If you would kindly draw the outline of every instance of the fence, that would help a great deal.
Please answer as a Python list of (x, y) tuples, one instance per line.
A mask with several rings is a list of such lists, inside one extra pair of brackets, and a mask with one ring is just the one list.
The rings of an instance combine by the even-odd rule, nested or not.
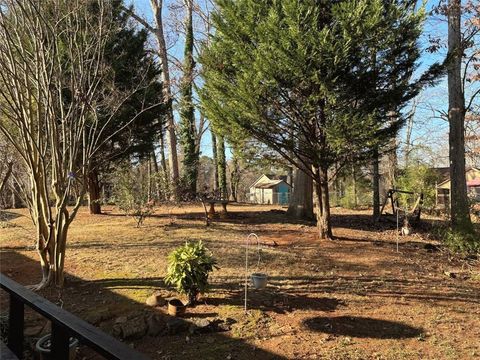
[(51, 321), (51, 358), (58, 360), (65, 360), (69, 359), (69, 353), (70, 337), (75, 337), (84, 345), (88, 346), (107, 359), (124, 360), (145, 360), (149, 358), (136, 351), (93, 326), (36, 294), (4, 275), (0, 273), (0, 284), (1, 288), (8, 292), (10, 297), (7, 346), (19, 358), (23, 358), (24, 326), (24, 305), (28, 306)]

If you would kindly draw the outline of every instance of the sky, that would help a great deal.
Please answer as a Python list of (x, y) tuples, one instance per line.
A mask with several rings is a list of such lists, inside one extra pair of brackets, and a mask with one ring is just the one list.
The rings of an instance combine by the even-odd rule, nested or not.
[[(448, 166), (448, 123), (439, 116), (441, 111), (445, 112), (448, 107), (447, 78), (441, 80), (437, 86), (424, 90), (413, 103), (404, 108), (407, 113), (415, 106), (414, 125), (412, 134), (413, 142), (418, 145), (422, 145), (431, 149), (430, 154), (425, 153), (433, 166)], [(446, 54), (446, 47), (443, 47), (433, 55), (425, 50), (429, 45), (428, 36), (434, 36), (446, 38), (447, 31), (446, 20), (439, 17), (429, 16), (425, 24), (423, 34), (419, 41), (422, 51), (420, 62), (416, 73), (417, 77), (435, 62), (442, 62)], [(166, 41), (170, 44), (169, 52), (171, 56), (181, 60), (183, 51), (183, 36), (173, 36), (171, 31)], [(150, 0), (128, 0), (127, 3), (133, 4), (138, 14), (152, 23)], [(176, 17), (170, 10), (173, 4), (177, 4), (179, 0), (164, 0), (165, 5), (163, 15), (168, 27), (172, 28)], [(211, 136), (208, 130), (202, 138), (201, 149), (202, 155), (212, 156), (211, 141)], [(427, 0), (426, 7), (429, 12), (439, 0)], [(400, 133), (400, 138), (405, 138), (405, 127)], [(152, 46), (156, 45), (152, 39)], [(201, 0), (203, 5), (205, 0)]]

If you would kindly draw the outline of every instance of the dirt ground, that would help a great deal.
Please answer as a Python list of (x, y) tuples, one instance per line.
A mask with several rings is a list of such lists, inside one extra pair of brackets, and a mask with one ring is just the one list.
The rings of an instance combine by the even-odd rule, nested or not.
[[(177, 295), (162, 282), (166, 269), (166, 256), (171, 250), (189, 240), (203, 240), (217, 259), (220, 267), (211, 276), (212, 288), (196, 307), (188, 309), (184, 319), (188, 323), (204, 319), (228, 319), (232, 324), (228, 331), (199, 334), (179, 331), (176, 335), (143, 336), (136, 339), (126, 339), (127, 343), (154, 359), (480, 359), (480, 266), (478, 260), (452, 257), (431, 239), (429, 232), (432, 221), (425, 221), (413, 235), (399, 238), (399, 249), (397, 253), (395, 225), (388, 223), (372, 226), (368, 211), (333, 209), (333, 217), (335, 241), (318, 241), (313, 224), (289, 220), (281, 207), (229, 205), (229, 219), (217, 219), (209, 228), (205, 227), (200, 206), (187, 206), (171, 209), (161, 208), (140, 228), (136, 228), (134, 220), (123, 216), (115, 208), (107, 208), (104, 215), (89, 215), (86, 208), (81, 210), (70, 231), (66, 259), (67, 284), (63, 290), (45, 290), (42, 295), (108, 332), (112, 332), (119, 320), (155, 314), (166, 319), (166, 307), (151, 308), (144, 301), (157, 290), (163, 297)], [(22, 284), (32, 284), (40, 280), (40, 271), (34, 247), (34, 230), (26, 210), (8, 211), (10, 227), (0, 228), (0, 270)], [(250, 247), (250, 272), (266, 272), (270, 280), (265, 290), (248, 289), (248, 314), (243, 312), (245, 273), (245, 239), (250, 232), (257, 233), (262, 243), (260, 264), (256, 247)], [(47, 331), (46, 321), (28, 313), (26, 331), (32, 340)], [(95, 356), (83, 348), (79, 358), (89, 359)], [(6, 311), (6, 294), (1, 292), (2, 316)]]

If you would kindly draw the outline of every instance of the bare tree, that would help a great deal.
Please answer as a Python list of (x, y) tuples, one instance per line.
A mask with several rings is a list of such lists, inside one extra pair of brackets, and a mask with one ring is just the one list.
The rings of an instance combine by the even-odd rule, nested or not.
[[(7, 184), (11, 176), (13, 168), (13, 161), (9, 153), (9, 147), (7, 142), (0, 132), (0, 202), (4, 194), (5, 189), (7, 188)], [(1, 209), (1, 202), (0, 207)]]
[(5, 173), (3, 175), (3, 171), (0, 172), (1, 175), (2, 173), (2, 177), (0, 179), (0, 194), (2, 194), (11, 175), (13, 167), (13, 162), (9, 161), (6, 164), (6, 166), (4, 165), (3, 164), (1, 169), (2, 171), (4, 166), (6, 169)]
[(466, 147), (467, 165), (476, 167), (480, 167), (480, 104), (477, 109), (473, 109), (469, 114), (467, 114), (465, 119), (466, 123), (466, 138), (465, 136), (466, 143)]
[[(179, 197), (179, 169), (178, 164), (177, 141), (173, 108), (174, 97), (172, 91), (171, 70), (170, 72), (167, 44), (164, 30), (165, 26), (162, 14), (164, 6), (163, 0), (150, 0), (153, 17), (155, 25), (153, 26), (147, 21), (132, 10), (132, 8), (122, 8), (134, 19), (155, 37), (157, 44), (157, 54), (160, 60), (162, 72), (163, 96), (164, 103), (167, 104), (166, 118), (167, 128), (166, 134), (168, 150), (168, 157), (171, 185), (173, 188), (172, 194), (176, 201)], [(163, 134), (160, 141), (163, 148)]]
[[(137, 90), (124, 94), (112, 90), (112, 73), (104, 62), (105, 46), (113, 29), (110, 3), (105, 1), (65, 0), (0, 0), (0, 7), (0, 76), (0, 130), (13, 146), (25, 164), (29, 180), (29, 189), (23, 188), (26, 202), (36, 228), (36, 245), (42, 269), (42, 281), (33, 289), (40, 289), (52, 284), (63, 286), (65, 255), (68, 230), (82, 203), (87, 187), (87, 177), (91, 159), (101, 146), (116, 134), (104, 135), (108, 125), (118, 109)], [(141, 115), (140, 110), (131, 121)]]
[[(155, 29), (147, 25), (147, 29), (151, 30), (155, 36), (158, 47), (158, 55), (161, 63), (162, 71), (163, 92), (164, 100), (168, 107), (167, 116), (167, 140), (169, 152), (168, 157), (171, 180), (173, 188), (173, 194), (176, 199), (179, 195), (178, 184), (179, 176), (177, 146), (177, 140), (175, 130), (175, 125), (173, 111), (173, 100), (171, 87), (170, 74), (168, 63), (168, 57), (166, 43), (164, 33), (164, 27), (162, 15), (163, 4), (163, 0), (150, 0), (155, 25)], [(149, 24), (143, 23), (144, 26)]]

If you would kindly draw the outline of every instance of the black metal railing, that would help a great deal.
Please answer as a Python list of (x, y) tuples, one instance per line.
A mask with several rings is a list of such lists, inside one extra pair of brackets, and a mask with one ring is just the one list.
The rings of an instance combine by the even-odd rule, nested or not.
[(24, 326), (24, 305), (28, 306), (38, 313), (51, 321), (51, 357), (58, 360), (69, 359), (69, 353), (70, 337), (77, 338), (81, 344), (85, 345), (92, 349), (107, 359), (130, 360), (141, 360), (149, 358), (101, 331), (97, 328), (52, 303), (21, 285), (4, 275), (0, 273), (0, 284), (1, 288), (8, 292), (10, 296), (7, 345), (14, 354), (20, 358), (23, 358)]

